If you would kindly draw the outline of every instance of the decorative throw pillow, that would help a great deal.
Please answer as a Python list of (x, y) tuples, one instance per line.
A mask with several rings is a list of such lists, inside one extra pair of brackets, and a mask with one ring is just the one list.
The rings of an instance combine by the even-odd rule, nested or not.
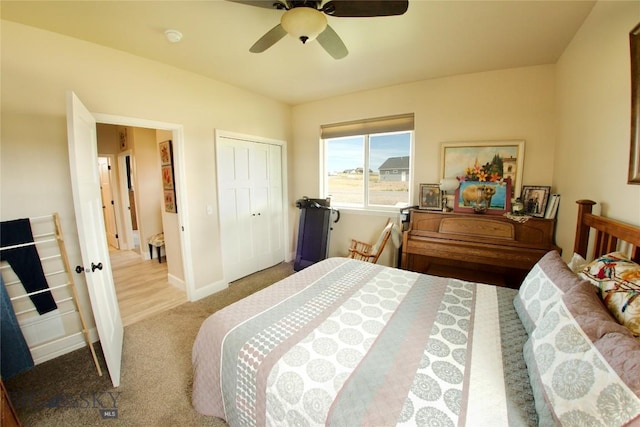
[(551, 307), (555, 305), (566, 291), (583, 281), (570, 270), (557, 251), (550, 251), (541, 258), (526, 276), (514, 300), (514, 306), (529, 336), (537, 324)]
[(590, 340), (594, 342), (610, 332), (626, 332), (631, 336), (629, 332), (624, 326), (619, 324), (608, 309), (605, 306), (599, 295), (599, 289), (588, 282), (585, 281), (580, 284), (567, 291), (562, 297), (563, 302), (583, 331), (588, 336)]
[(604, 305), (598, 294), (594, 292), (595, 287), (589, 283), (584, 283), (574, 287), (564, 294), (562, 299), (567, 309), (578, 325), (616, 373), (635, 394), (640, 397), (640, 340), (635, 339), (628, 329), (616, 321), (610, 312)]
[(632, 261), (621, 252), (613, 252), (600, 257), (586, 265), (580, 275), (600, 288), (600, 294), (606, 306), (620, 323), (628, 328), (636, 337), (640, 337), (640, 265)]
[[(533, 332), (525, 347), (524, 355), (529, 373), (537, 409), (553, 413), (542, 418), (548, 421), (551, 417), (564, 426), (607, 425), (624, 425), (640, 418), (640, 404), (638, 379), (640, 375), (640, 344), (627, 329), (617, 323), (600, 303), (590, 284), (583, 284), (567, 292), (559, 303), (551, 308)], [(588, 308), (576, 311), (580, 304), (575, 304), (570, 308), (565, 304), (573, 298), (577, 298), (588, 305), (607, 325), (600, 331), (604, 334), (600, 338), (593, 327), (596, 322), (587, 322), (586, 330), (583, 326), (588, 318)]]

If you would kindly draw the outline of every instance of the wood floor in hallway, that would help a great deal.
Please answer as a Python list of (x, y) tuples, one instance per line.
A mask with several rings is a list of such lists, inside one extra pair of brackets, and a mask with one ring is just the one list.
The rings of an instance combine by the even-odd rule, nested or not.
[(124, 327), (153, 315), (187, 302), (186, 293), (169, 284), (167, 276), (168, 272), (166, 260), (159, 264), (157, 259), (145, 260), (136, 252), (129, 251), (110, 250), (110, 256), (115, 286), (121, 315)]

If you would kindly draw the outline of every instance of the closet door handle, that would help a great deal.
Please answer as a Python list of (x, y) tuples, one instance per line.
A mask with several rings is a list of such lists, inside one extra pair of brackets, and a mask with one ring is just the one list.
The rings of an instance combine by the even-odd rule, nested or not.
[(75, 272), (78, 274), (82, 274), (84, 272), (84, 268), (82, 266), (78, 265), (75, 268)]
[(96, 269), (101, 270), (102, 270), (103, 266), (101, 262), (100, 261), (97, 265), (92, 262), (91, 267), (92, 272), (95, 272)]

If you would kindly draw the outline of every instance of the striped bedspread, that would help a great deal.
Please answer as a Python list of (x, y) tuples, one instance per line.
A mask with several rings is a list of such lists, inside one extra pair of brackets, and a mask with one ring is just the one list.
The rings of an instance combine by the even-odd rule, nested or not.
[(332, 258), (311, 266), (210, 316), (202, 325), (194, 345), (192, 358), (194, 371), (193, 403), (198, 412), (226, 419), (231, 426), (294, 425), (376, 426), (408, 425), (471, 426), (536, 425), (537, 421), (522, 348), (527, 336), (513, 308), (514, 290), (415, 273), (343, 258)]

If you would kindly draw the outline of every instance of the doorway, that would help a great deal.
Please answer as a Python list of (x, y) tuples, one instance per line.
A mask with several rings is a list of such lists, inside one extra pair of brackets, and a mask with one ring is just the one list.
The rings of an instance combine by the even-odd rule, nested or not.
[(118, 227), (117, 214), (117, 208), (115, 202), (117, 198), (114, 192), (113, 184), (118, 181), (114, 180), (112, 164), (114, 156), (108, 155), (104, 156), (99, 154), (98, 160), (98, 164), (100, 179), (100, 185), (102, 205), (107, 241), (109, 248), (120, 249), (118, 230), (122, 227)]
[(133, 158), (131, 150), (126, 150), (118, 154), (118, 159), (117, 163), (118, 167), (118, 185), (120, 204), (122, 207), (122, 215), (117, 217), (122, 219), (120, 247), (131, 250), (140, 254), (140, 238), (138, 224), (135, 191), (135, 187), (133, 184), (135, 180), (133, 166)]
[[(187, 296), (180, 247), (181, 234), (175, 227), (176, 221), (166, 221), (162, 206), (163, 195), (158, 150), (158, 139), (163, 137), (163, 131), (154, 128), (98, 123), (98, 151), (103, 158), (99, 158), (105, 225), (115, 289), (123, 324), (125, 326), (186, 302)], [(163, 232), (176, 237), (175, 239), (166, 239), (161, 261), (157, 257), (157, 252), (150, 253), (146, 243), (149, 237)], [(116, 227), (115, 238), (110, 226)], [(112, 212), (116, 220), (109, 219)]]

